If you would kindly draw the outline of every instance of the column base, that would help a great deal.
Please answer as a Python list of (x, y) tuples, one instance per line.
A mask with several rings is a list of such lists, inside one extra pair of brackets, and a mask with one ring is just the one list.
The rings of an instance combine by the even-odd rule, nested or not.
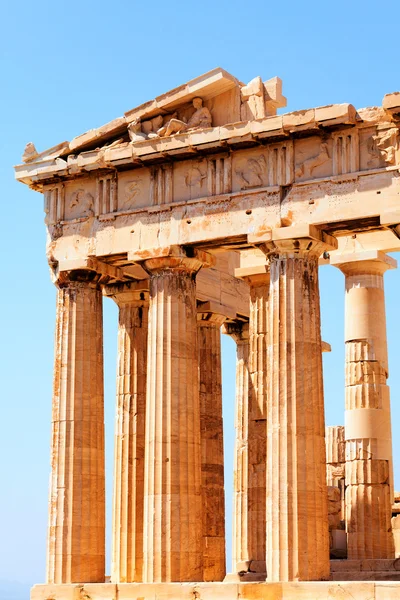
[(265, 582), (267, 578), (266, 567), (266, 562), (262, 561), (248, 560), (248, 561), (237, 562), (235, 571), (226, 575), (224, 579), (224, 583), (256, 582)]
[(253, 583), (227, 583), (223, 582), (203, 583), (169, 583), (147, 584), (136, 583), (114, 584), (81, 584), (35, 585), (31, 591), (30, 600), (155, 600), (192, 600), (196, 598), (200, 600), (273, 600), (322, 599), (333, 598), (355, 598), (359, 600), (391, 600), (400, 597), (400, 582), (387, 581), (344, 581), (269, 583), (265, 582)]

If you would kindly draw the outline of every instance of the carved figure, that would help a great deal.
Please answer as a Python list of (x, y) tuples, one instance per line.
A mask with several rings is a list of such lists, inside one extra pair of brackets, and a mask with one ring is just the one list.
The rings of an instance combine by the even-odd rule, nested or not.
[(396, 165), (396, 152), (398, 148), (398, 130), (393, 128), (373, 137), (374, 143), (376, 148), (387, 164), (392, 165)]
[(25, 147), (22, 157), (23, 162), (26, 163), (31, 161), (38, 157), (38, 153), (36, 149), (34, 144), (32, 142), (28, 142)]
[(138, 179), (133, 179), (135, 180), (131, 180), (126, 183), (123, 206), (125, 206), (124, 207), (131, 204), (134, 199), (138, 194), (140, 191), (140, 180)]
[(296, 177), (301, 177), (303, 176), (307, 178), (312, 176), (314, 169), (321, 165), (330, 160), (327, 143), (321, 141), (319, 153), (313, 156), (306, 160), (300, 165), (296, 169)]
[(239, 170), (235, 170), (241, 182), (242, 189), (257, 187), (264, 185), (263, 175), (266, 171), (266, 160), (264, 155), (259, 156), (261, 157), (255, 158), (251, 158), (247, 160), (247, 165), (245, 169)]
[(185, 182), (188, 187), (193, 187), (198, 185), (201, 187), (204, 179), (206, 178), (206, 174), (201, 171), (198, 167), (194, 167), (191, 171), (188, 172), (185, 178)]
[(86, 193), (84, 189), (80, 189), (72, 194), (71, 200), (68, 207), (72, 210), (79, 206), (80, 210), (80, 216), (94, 216), (93, 205), (93, 196), (87, 192)]
[(148, 139), (147, 138), (146, 134), (141, 131), (141, 123), (140, 119), (135, 119), (133, 122), (128, 125), (128, 133), (131, 141), (133, 142), (142, 141), (146, 139)]
[(190, 118), (187, 123), (184, 121), (173, 117), (162, 127), (157, 131), (158, 137), (167, 137), (179, 133), (210, 127), (212, 123), (212, 117), (209, 109), (203, 106), (203, 101), (200, 97), (193, 98), (193, 106), (196, 110)]
[(163, 119), (162, 115), (159, 115), (151, 120), (151, 130), (148, 134), (148, 139), (154, 138), (158, 138), (159, 136), (157, 132), (162, 126), (163, 124)]

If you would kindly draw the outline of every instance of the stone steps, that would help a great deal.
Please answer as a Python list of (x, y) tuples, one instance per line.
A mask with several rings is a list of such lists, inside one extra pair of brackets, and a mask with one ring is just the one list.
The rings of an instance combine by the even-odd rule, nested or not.
[(400, 581), (400, 571), (340, 571), (331, 573), (331, 581)]
[(366, 559), (362, 560), (330, 560), (331, 570), (331, 580), (336, 581), (400, 581), (400, 559)]

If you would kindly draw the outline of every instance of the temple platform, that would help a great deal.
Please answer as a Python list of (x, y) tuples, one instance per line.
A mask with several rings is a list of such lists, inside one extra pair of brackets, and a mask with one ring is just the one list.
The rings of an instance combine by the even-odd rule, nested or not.
[(324, 581), (326, 582), (258, 583), (170, 583), (148, 584), (135, 583), (117, 584), (91, 584), (35, 585), (31, 591), (31, 600), (293, 600), (330, 600), (334, 599), (347, 600), (400, 600), (400, 581)]

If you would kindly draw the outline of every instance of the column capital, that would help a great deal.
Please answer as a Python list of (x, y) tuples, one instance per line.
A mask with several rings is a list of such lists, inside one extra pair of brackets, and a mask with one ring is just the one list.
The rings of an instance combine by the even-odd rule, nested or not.
[(248, 283), (250, 287), (260, 287), (265, 285), (269, 285), (270, 277), (269, 264), (261, 265), (247, 267), (235, 268), (235, 277), (243, 280)]
[(248, 322), (243, 322), (238, 321), (234, 322), (228, 322), (222, 325), (222, 333), (231, 337), (232, 337), (237, 344), (241, 344), (248, 343), (249, 339), (249, 326)]
[(50, 269), (52, 282), (58, 287), (64, 287), (75, 281), (90, 284), (95, 287), (99, 287), (113, 281), (127, 281), (132, 276), (123, 271), (123, 269), (116, 267), (94, 257), (88, 257), (84, 258), (71, 260), (49, 260)]
[(128, 304), (135, 304), (138, 306), (148, 306), (149, 298), (149, 280), (140, 280), (132, 282), (126, 283), (121, 283), (103, 286), (103, 295), (112, 298), (119, 307)]
[(128, 259), (140, 264), (148, 273), (153, 274), (166, 270), (183, 271), (196, 274), (202, 267), (212, 267), (215, 263), (215, 257), (209, 253), (193, 247), (173, 246), (168, 246), (154, 249), (150, 251), (140, 251), (132, 253), (128, 253)]
[(197, 305), (197, 324), (202, 327), (215, 327), (219, 328), (226, 321), (227, 317), (223, 312), (223, 307), (215, 302), (209, 302), (199, 302)]
[(53, 281), (57, 288), (61, 289), (67, 287), (71, 288), (72, 287), (78, 288), (87, 287), (99, 288), (99, 277), (96, 271), (76, 269), (78, 270), (64, 271), (59, 271)]
[(269, 259), (281, 255), (288, 255), (292, 257), (300, 257), (305, 254), (319, 256), (324, 252), (330, 250), (335, 250), (338, 245), (336, 238), (330, 235), (314, 225), (303, 223), (297, 225), (272, 229), (262, 234), (248, 236), (249, 243), (258, 246), (260, 250), (264, 252)]
[(345, 275), (364, 274), (382, 274), (389, 270), (397, 267), (397, 261), (383, 252), (378, 250), (367, 250), (344, 254), (331, 255), (330, 264), (340, 269)]

